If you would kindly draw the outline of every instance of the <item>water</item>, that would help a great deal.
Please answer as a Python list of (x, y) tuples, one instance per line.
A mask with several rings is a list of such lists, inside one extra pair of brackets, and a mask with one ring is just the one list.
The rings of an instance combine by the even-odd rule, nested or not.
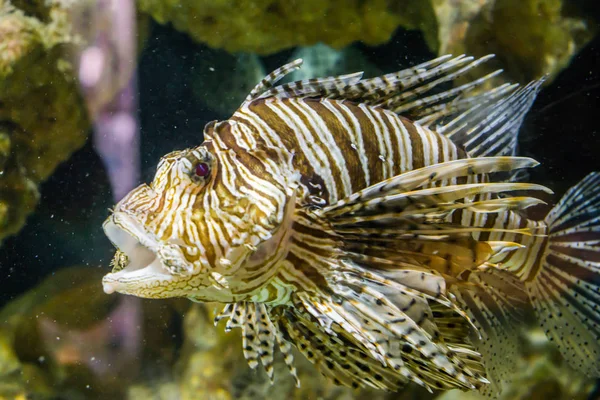
[[(368, 389), (353, 391), (327, 384), (301, 355), (296, 356), (302, 387), (296, 390), (281, 361), (277, 359), (275, 385), (271, 387), (264, 372), (249, 370), (243, 357), (238, 332), (225, 333), (212, 325), (214, 304), (198, 305), (184, 299), (148, 300), (103, 293), (100, 279), (108, 272), (114, 249), (102, 231), (102, 224), (114, 203), (109, 176), (92, 139), (92, 126), (87, 119), (64, 118), (65, 111), (55, 106), (54, 82), (40, 76), (44, 64), (27, 59), (27, 47), (19, 67), (31, 69), (28, 77), (0, 70), (0, 133), (12, 139), (9, 155), (0, 155), (0, 199), (21, 206), (26, 200), (3, 180), (20, 165), (34, 186), (39, 186), (39, 200), (18, 232), (3, 239), (0, 248), (0, 306), (0, 398), (81, 399), (107, 398), (204, 399), (265, 398), (296, 399), (443, 399), (468, 398), (463, 393), (430, 393), (412, 384), (396, 395)], [(305, 46), (287, 46), (270, 53), (275, 29), (266, 29), (265, 40), (238, 39), (249, 47), (242, 57), (209, 47), (200, 39), (207, 32), (190, 26), (191, 36), (145, 17), (137, 20), (144, 37), (137, 61), (136, 116), (139, 120), (140, 181), (151, 181), (159, 158), (168, 152), (201, 144), (204, 124), (215, 119), (226, 119), (257, 79), (296, 56)], [(600, 134), (595, 111), (600, 107), (600, 39), (596, 34), (600, 15), (591, 2), (582, 1), (565, 6), (565, 14), (575, 20), (585, 14), (585, 26), (576, 28), (575, 41), (585, 42), (565, 68), (557, 68), (550, 83), (540, 93), (521, 130), (518, 153), (542, 162), (527, 176), (527, 181), (548, 185), (556, 194), (547, 199), (554, 204), (566, 190), (590, 172), (599, 169)], [(401, 24), (388, 39), (376, 45), (358, 42), (343, 47), (349, 56), (320, 46), (316, 52), (324, 58), (314, 61), (316, 70), (338, 74), (365, 70), (372, 75), (391, 72), (434, 58), (430, 25), (417, 23), (427, 18), (415, 7), (408, 7)], [(590, 398), (593, 382), (570, 369), (539, 329), (531, 329), (522, 335), (521, 357), (515, 361), (516, 381), (503, 398)], [(537, 63), (511, 64), (520, 45), (518, 38), (488, 41), (489, 27), (478, 26), (467, 39), (481, 42), (470, 47), (482, 53), (496, 52), (508, 75), (523, 81), (535, 77)], [(57, 149), (42, 150), (44, 118), (65, 124), (66, 134), (82, 137), (62, 146), (65, 162), (35, 165), (22, 155), (35, 150), (41, 159)], [(34, 122), (18, 115), (20, 101), (38, 104)], [(514, 24), (534, 23), (509, 7), (518, 7), (518, 2), (506, 2), (506, 13), (515, 13)], [(42, 89), (23, 92), (24, 99), (19, 98), (11, 84), (20, 81)], [(0, 0), (0, 47), (14, 36), (1, 34), (7, 15)], [(47, 15), (47, 9), (13, 3), (33, 16)], [(213, 21), (204, 16), (203, 24), (223, 24), (227, 18), (220, 16)], [(215, 27), (215, 44), (228, 35)], [(278, 22), (288, 13), (275, 7), (269, 11), (279, 15)], [(78, 110), (86, 110), (82, 97), (75, 97)], [(558, 52), (551, 41), (538, 46)], [(527, 31), (521, 26), (507, 26), (506, 31)], [(72, 70), (67, 69), (59, 76), (75, 78)], [(309, 6), (298, 9), (298, 15), (312, 12)], [(157, 15), (149, 2), (144, 7)], [(58, 133), (51, 142), (61, 144)], [(324, 31), (322, 40), (332, 40)], [(292, 39), (282, 35), (282, 44)], [(327, 57), (339, 60), (329, 65)], [(547, 5), (559, 2), (539, 1)]]

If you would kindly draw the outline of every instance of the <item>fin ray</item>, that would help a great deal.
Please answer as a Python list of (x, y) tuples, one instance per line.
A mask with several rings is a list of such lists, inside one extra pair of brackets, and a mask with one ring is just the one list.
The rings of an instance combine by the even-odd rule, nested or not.
[(486, 394), (499, 393), (510, 384), (514, 370), (514, 360), (518, 357), (519, 339), (518, 327), (522, 323), (523, 313), (527, 308), (528, 302), (522, 283), (515, 277), (509, 273), (491, 268), (485, 271), (477, 271), (470, 274), (468, 280), (472, 285), (458, 285), (450, 289), (459, 303), (461, 308), (465, 310), (477, 328), (471, 335), (471, 340), (476, 351), (481, 354), (488, 377), (492, 384), (483, 389)]
[[(499, 156), (511, 156), (516, 153), (517, 135), (526, 114), (529, 110), (545, 79), (543, 78), (529, 84), (505, 97), (484, 99), (484, 104), (470, 108), (446, 124), (436, 128), (438, 132), (444, 134), (454, 142), (464, 147), (472, 157)], [(460, 126), (454, 126), (459, 122)]]
[[(375, 184), (361, 190), (334, 204), (323, 209), (322, 213), (330, 213), (347, 206), (397, 194), (402, 194), (422, 188), (431, 188), (435, 184), (441, 184), (453, 178), (470, 176), (501, 171), (511, 171), (518, 168), (527, 168), (539, 165), (535, 160), (525, 157), (491, 157), (487, 158), (461, 159), (432, 165), (408, 172)], [(549, 189), (536, 186), (540, 190), (549, 191)], [(516, 190), (523, 190), (521, 186), (515, 186)], [(437, 190), (445, 190), (438, 187)]]
[(557, 346), (570, 365), (588, 376), (595, 377), (600, 376), (600, 173), (594, 172), (585, 177), (581, 182), (569, 190), (561, 200), (551, 211), (546, 219), (549, 230), (549, 238), (546, 251), (538, 269), (531, 272), (526, 285), (539, 319), (547, 335)]
[(296, 369), (293, 364), (293, 357), (290, 344), (284, 337), (271, 318), (271, 311), (266, 304), (250, 302), (239, 302), (231, 304), (227, 304), (215, 318), (215, 326), (223, 319), (228, 319), (224, 330), (229, 331), (238, 327), (242, 330), (242, 338), (243, 354), (251, 369), (257, 368), (260, 360), (270, 381), (273, 382), (274, 372), (273, 366), (275, 343), (277, 343), (284, 358), (285, 363), (297, 386), (301, 386), (297, 376)]

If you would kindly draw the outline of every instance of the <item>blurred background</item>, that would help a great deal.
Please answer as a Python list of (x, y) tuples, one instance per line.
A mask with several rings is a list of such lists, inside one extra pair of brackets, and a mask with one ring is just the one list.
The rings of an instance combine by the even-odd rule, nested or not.
[[(187, 300), (151, 301), (102, 294), (100, 277), (108, 271), (113, 249), (101, 230), (110, 207), (138, 182), (151, 180), (159, 157), (171, 151), (200, 144), (205, 123), (229, 117), (260, 78), (286, 62), (302, 56), (306, 64), (291, 80), (364, 70), (367, 77), (395, 71), (446, 53), (480, 56), (495, 52), (496, 58), (484, 68), (506, 70), (497, 80), (525, 82), (547, 74), (549, 79), (529, 114), (520, 135), (519, 154), (534, 157), (542, 164), (530, 173), (528, 180), (550, 186), (556, 194), (551, 203), (589, 172), (600, 168), (600, 129), (597, 112), (600, 108), (600, 4), (595, 0), (246, 0), (10, 0), (0, 0), (0, 333), (0, 398), (81, 399), (93, 398), (200, 399), (276, 398), (287, 399), (428, 399), (437, 397), (413, 386), (399, 394), (346, 390), (327, 384), (305, 363), (300, 362), (302, 389), (297, 391), (283, 369), (272, 387), (262, 372), (252, 371), (245, 365), (237, 336), (212, 327), (212, 306), (192, 305)], [(532, 329), (523, 334), (523, 359), (514, 361), (518, 377), (506, 399), (591, 399), (594, 384), (569, 371), (543, 334)], [(447, 393), (442, 398), (471, 398), (465, 394)]]

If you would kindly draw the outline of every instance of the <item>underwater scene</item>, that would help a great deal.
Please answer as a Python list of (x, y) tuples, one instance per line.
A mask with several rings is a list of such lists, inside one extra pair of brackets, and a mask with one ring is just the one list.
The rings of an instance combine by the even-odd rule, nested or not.
[(600, 2), (591, 0), (0, 0), (0, 399), (172, 399), (453, 400), (600, 399)]

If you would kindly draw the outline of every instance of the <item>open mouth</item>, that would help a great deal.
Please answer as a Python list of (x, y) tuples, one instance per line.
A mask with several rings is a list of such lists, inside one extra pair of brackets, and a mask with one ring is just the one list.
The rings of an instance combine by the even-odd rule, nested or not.
[(114, 270), (103, 279), (104, 291), (108, 294), (118, 291), (122, 284), (150, 275), (162, 275), (169, 276), (168, 271), (156, 254), (157, 244), (138, 223), (130, 216), (120, 213), (115, 213), (105, 222), (103, 227), (106, 235), (117, 249), (115, 256), (111, 263)]

